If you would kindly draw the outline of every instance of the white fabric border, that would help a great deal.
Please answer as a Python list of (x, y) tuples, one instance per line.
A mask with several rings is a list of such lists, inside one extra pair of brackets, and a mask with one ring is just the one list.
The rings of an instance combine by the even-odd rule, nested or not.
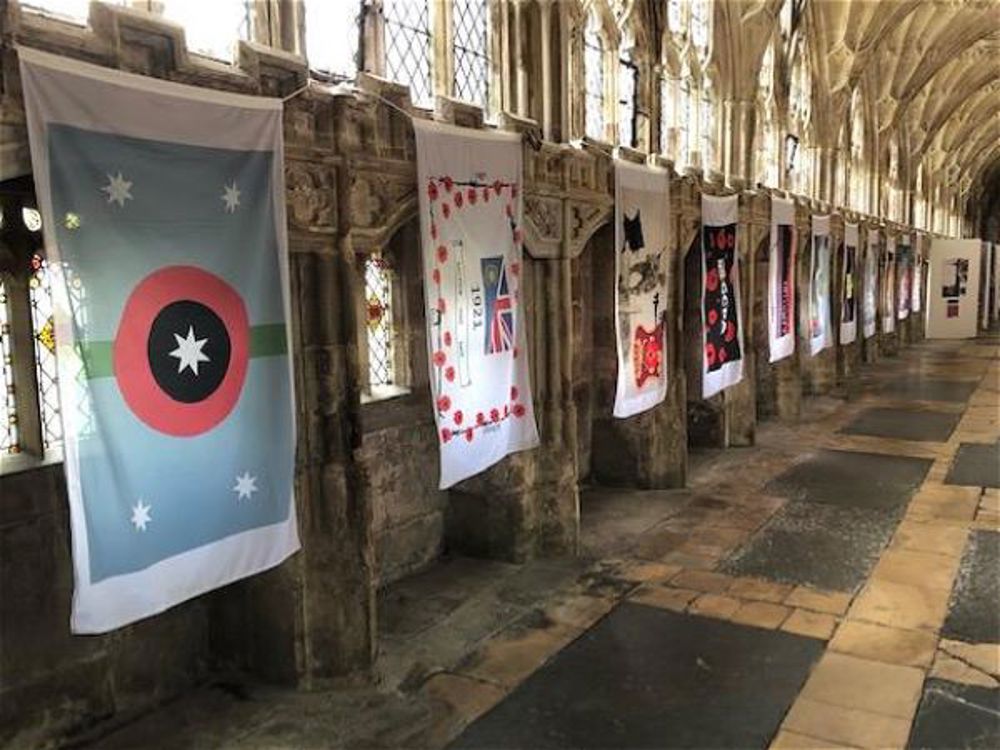
[[(821, 314), (824, 318), (822, 335), (813, 337), (809, 331), (810, 356), (815, 356), (833, 344), (831, 311), (832, 305), (832, 288), (831, 279), (833, 270), (832, 245), (832, 239), (830, 235), (830, 215), (819, 216), (815, 215), (812, 218), (812, 227), (810, 249), (809, 288), (809, 301), (813, 298), (814, 265), (817, 260), (816, 237), (825, 237), (829, 238), (827, 246), (828, 253), (827, 258), (828, 267), (826, 277), (827, 282), (825, 307), (821, 310)], [(811, 316), (807, 318), (811, 321)]]
[(790, 225), (792, 229), (793, 250), (791, 255), (793, 284), (797, 283), (797, 234), (795, 224), (795, 205), (793, 201), (773, 195), (771, 199), (772, 215), (769, 256), (768, 301), (769, 362), (773, 363), (793, 355), (795, 348), (795, 321), (796, 317), (794, 288), (792, 296), (792, 328), (785, 336), (779, 336), (777, 332), (779, 320), (776, 313), (779, 305), (781, 280), (777, 276), (778, 270), (776, 260), (778, 253), (778, 227), (782, 225)]
[(841, 314), (839, 341), (841, 346), (853, 343), (857, 338), (858, 318), (862, 311), (861, 299), (858, 290), (862, 287), (858, 282), (860, 261), (862, 254), (859, 244), (859, 224), (844, 223), (844, 235), (842, 269), (842, 290), (846, 279), (846, 262), (848, 246), (853, 246), (855, 250), (853, 277), (855, 300), (855, 312), (853, 321), (847, 323), (843, 322), (843, 293), (840, 300)]
[(720, 197), (702, 194), (702, 226), (725, 226), (731, 224), (737, 224), (736, 241), (733, 268), (733, 286), (738, 319), (737, 333), (741, 355), (739, 360), (723, 364), (717, 371), (710, 373), (704, 350), (704, 330), (706, 326), (704, 304), (705, 276), (704, 247), (704, 228), (701, 232), (701, 255), (700, 259), (702, 286), (700, 300), (700, 312), (703, 332), (701, 335), (703, 372), (702, 395), (704, 399), (710, 398), (725, 389), (739, 383), (743, 377), (745, 356), (743, 329), (745, 324), (740, 287), (739, 233), (738, 226), (738, 199), (736, 195)]
[[(898, 262), (895, 256), (896, 250), (894, 237), (887, 232), (885, 248), (885, 256), (886, 260), (884, 285), (885, 293), (885, 305), (882, 311), (882, 333), (894, 333), (896, 318), (896, 271)], [(890, 253), (892, 257), (890, 262)]]
[[(621, 270), (620, 265), (623, 253), (623, 219), (624, 203), (622, 199), (622, 188), (645, 193), (662, 195), (662, 206), (660, 214), (650, 217), (655, 221), (662, 222), (664, 226), (663, 237), (669, 242), (670, 229), (669, 214), (669, 175), (665, 169), (634, 164), (618, 159), (615, 163), (615, 292), (614, 319), (618, 369), (613, 417), (624, 418), (649, 410), (665, 400), (667, 392), (667, 353), (671, 344), (667, 338), (668, 330), (664, 330), (664, 345), (662, 371), (656, 388), (641, 389), (629, 388), (628, 380), (629, 372), (622, 364), (630, 360), (629, 352), (622, 350), (625, 343), (621, 340), (619, 318), (620, 297), (618, 287)], [(664, 288), (663, 303), (666, 310), (669, 296), (669, 288)]]
[[(876, 334), (878, 326), (879, 276), (880, 260), (877, 255), (878, 247), (878, 234), (877, 230), (869, 228), (867, 232), (867, 237), (864, 270), (864, 293), (862, 297), (862, 311), (863, 335), (864, 339), (870, 338)], [(867, 317), (866, 311), (869, 298), (874, 306), (871, 325), (864, 324)]]
[[(280, 272), (285, 293), (286, 339), (292, 344), (291, 311), (284, 192), (282, 121), (281, 100), (217, 92), (105, 68), (19, 46), (18, 52), (33, 173), (42, 216), (47, 255), (57, 263), (61, 257), (53, 216), (47, 144), (48, 123), (64, 123), (101, 132), (204, 146), (272, 151), (272, 186)], [(82, 497), (79, 446), (72, 430), (66, 430), (63, 449), (71, 525), (75, 583), (70, 627), (74, 633), (90, 634), (106, 632), (163, 611), (210, 590), (276, 566), (300, 549), (294, 492), (290, 496), (289, 517), (283, 522), (241, 533), (163, 560), (143, 570), (91, 583), (89, 551)], [(55, 318), (60, 347), (76, 346), (65, 289), (55, 288)], [(68, 390), (76, 374), (60, 372), (60, 396), (68, 404), (73, 394)], [(294, 435), (295, 400), (292, 358), (288, 353), (291, 408)], [(217, 124), (228, 123), (227, 130), (219, 131), (201, 124), (209, 115)], [(108, 127), (108, 111), (122, 115), (113, 127)], [(136, 595), (138, 586), (156, 593)], [(254, 127), (247, 122), (253, 117), (259, 121)], [(214, 576), (205, 572), (214, 565)]]

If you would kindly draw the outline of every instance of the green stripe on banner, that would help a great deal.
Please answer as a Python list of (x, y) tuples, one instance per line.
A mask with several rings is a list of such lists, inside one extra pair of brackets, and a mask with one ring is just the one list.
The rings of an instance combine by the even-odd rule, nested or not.
[[(280, 323), (250, 327), (250, 358), (277, 356), (284, 355), (287, 351), (286, 324)], [(85, 372), (88, 379), (94, 379), (113, 376), (112, 351), (113, 341), (92, 341), (77, 345), (84, 363)]]

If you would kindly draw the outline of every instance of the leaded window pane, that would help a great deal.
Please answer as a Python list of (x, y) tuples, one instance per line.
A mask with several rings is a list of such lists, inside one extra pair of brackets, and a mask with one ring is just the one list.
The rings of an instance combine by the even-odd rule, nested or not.
[(713, 167), (714, 151), (714, 120), (712, 103), (710, 94), (706, 89), (702, 94), (700, 105), (700, 119), (702, 162), (702, 167), (706, 172)]
[(434, 93), (432, 71), (432, 38), (428, 0), (384, 0), (383, 9), (385, 22), (386, 74), (390, 79), (409, 85), (413, 102), (420, 106), (432, 106)]
[(19, 441), (13, 373), (12, 345), (7, 293), (3, 279), (0, 279), (0, 455), (16, 453), (19, 449)]
[(163, 7), (164, 17), (177, 23), (184, 27), (187, 46), (192, 51), (225, 61), (232, 61), (235, 43), (240, 39), (249, 40), (251, 36), (252, 0), (165, 0)]
[(710, 30), (710, 0), (692, 0), (691, 11), (691, 42), (698, 48), (702, 50), (707, 49), (709, 40)]
[(585, 132), (589, 137), (601, 140), (605, 140), (604, 122), (604, 43), (595, 18), (591, 17), (584, 34), (585, 99)]
[(660, 149), (661, 153), (668, 156), (672, 156), (670, 145), (670, 130), (674, 125), (674, 119), (675, 105), (673, 89), (668, 78), (661, 79), (661, 95), (660, 104), (661, 108), (660, 125)]
[(305, 0), (305, 37), (307, 58), (312, 69), (340, 77), (354, 78), (359, 68), (358, 58), (361, 16), (363, 0)]
[(638, 73), (637, 67), (629, 61), (621, 60), (619, 64), (619, 98), (618, 117), (619, 139), (620, 144), (630, 147), (635, 146), (635, 125), (636, 107), (635, 103)]
[(669, 30), (673, 33), (680, 33), (682, 30), (682, 0), (667, 0), (667, 20)]
[(395, 384), (395, 370), (393, 344), (393, 311), (392, 272), (384, 258), (378, 255), (372, 255), (365, 259), (365, 283), (369, 388)]
[(691, 125), (693, 114), (693, 106), (692, 95), (689, 78), (686, 73), (680, 83), (680, 116), (677, 123), (679, 138), (679, 146), (678, 161), (686, 166), (690, 161), (691, 137)]
[(454, 47), (454, 91), (457, 98), (479, 105), (485, 111), (488, 107), (490, 69), (489, 46), (489, 9), (487, 0), (453, 0), (452, 12)]
[(47, 449), (61, 442), (63, 437), (58, 388), (58, 376), (56, 364), (56, 348), (52, 272), (45, 259), (36, 254), (31, 259), (32, 274), (29, 283), (29, 289), (39, 405), (42, 428), (43, 447)]

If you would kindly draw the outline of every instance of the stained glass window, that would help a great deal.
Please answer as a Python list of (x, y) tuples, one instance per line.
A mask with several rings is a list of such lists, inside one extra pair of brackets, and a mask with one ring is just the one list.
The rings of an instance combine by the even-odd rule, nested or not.
[(252, 0), (163, 0), (163, 16), (184, 27), (187, 45), (190, 50), (218, 59), (229, 61), (233, 59), (234, 46), (239, 39), (247, 40), (251, 39), (252, 9)]
[(12, 347), (7, 294), (4, 282), (0, 277), (0, 455), (16, 453), (19, 449), (19, 441), (13, 377)]
[(622, 145), (631, 147), (635, 145), (636, 94), (638, 74), (638, 68), (628, 60), (620, 60), (619, 65), (619, 84), (618, 117), (619, 141)]
[(667, 0), (667, 17), (668, 29), (673, 33), (678, 33), (683, 30), (682, 21), (682, 0)]
[(454, 78), (454, 95), (458, 98), (481, 106), (485, 111), (488, 107), (490, 68), (489, 45), (489, 9), (487, 0), (453, 0), (452, 12), (453, 32)]
[(677, 159), (680, 164), (685, 165), (690, 163), (691, 133), (691, 123), (693, 115), (693, 101), (689, 73), (686, 68), (679, 83), (680, 111), (677, 125), (679, 138)]
[(585, 134), (592, 138), (602, 140), (606, 138), (604, 131), (604, 43), (596, 15), (591, 15), (584, 33), (585, 102)]
[(691, 40), (695, 47), (704, 52), (708, 46), (710, 35), (710, 0), (692, 0), (690, 11), (691, 36)]
[(354, 78), (359, 68), (358, 56), (362, 0), (304, 0), (306, 57), (314, 70), (349, 79)]
[(62, 428), (55, 352), (56, 348), (52, 283), (52, 272), (45, 259), (36, 254), (31, 259), (32, 274), (29, 284), (29, 290), (36, 365), (36, 376), (42, 429), (43, 447), (48, 449), (62, 441)]
[(395, 370), (393, 344), (393, 325), (392, 272), (384, 258), (379, 255), (372, 255), (366, 258), (364, 267), (365, 279), (369, 387), (373, 388), (395, 384)]
[(434, 93), (432, 71), (432, 38), (428, 0), (384, 0), (383, 7), (385, 24), (386, 74), (390, 79), (409, 85), (413, 102), (421, 106), (432, 106)]

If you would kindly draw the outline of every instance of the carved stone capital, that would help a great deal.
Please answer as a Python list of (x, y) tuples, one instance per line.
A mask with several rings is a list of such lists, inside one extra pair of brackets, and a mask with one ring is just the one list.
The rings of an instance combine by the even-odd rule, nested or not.
[(287, 160), (285, 169), (286, 185), (286, 194), (289, 222), (295, 228), (313, 232), (332, 233), (337, 229), (337, 207), (335, 169), (329, 165)]

